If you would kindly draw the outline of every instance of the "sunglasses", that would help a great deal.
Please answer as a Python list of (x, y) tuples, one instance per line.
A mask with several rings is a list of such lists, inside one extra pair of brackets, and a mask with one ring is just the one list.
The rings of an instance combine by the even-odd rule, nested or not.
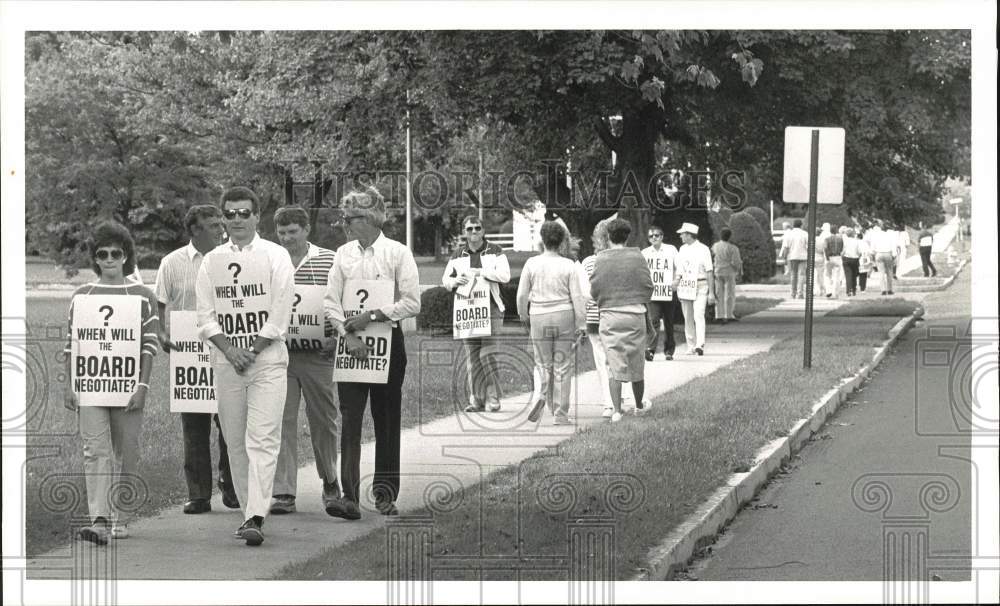
[(223, 216), (227, 219), (231, 220), (236, 218), (238, 216), (242, 219), (248, 219), (254, 214), (252, 209), (232, 209), (223, 211)]
[(483, 226), (469, 226), (465, 228), (466, 233), (467, 232), (478, 232), (483, 230)]
[(117, 261), (124, 258), (124, 252), (119, 249), (114, 249), (110, 251), (103, 249), (99, 249), (94, 254), (95, 258), (101, 261), (106, 261), (109, 257), (113, 260)]
[(335, 226), (349, 225), (353, 220), (360, 219), (364, 218), (365, 215), (345, 215), (331, 224)]
[(653, 233), (648, 235), (651, 238), (662, 238), (663, 236), (663, 234), (659, 233)]

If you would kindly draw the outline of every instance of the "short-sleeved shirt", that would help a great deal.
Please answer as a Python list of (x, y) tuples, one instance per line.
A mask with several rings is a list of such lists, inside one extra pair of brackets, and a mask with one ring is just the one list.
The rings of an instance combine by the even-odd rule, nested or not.
[[(156, 277), (155, 292), (157, 301), (167, 307), (169, 311), (197, 311), (197, 300), (195, 288), (195, 283), (197, 275), (204, 257), (191, 243), (166, 255), (161, 261)], [(160, 320), (166, 326), (166, 318)]]
[(704, 244), (697, 240), (690, 244), (685, 244), (681, 246), (675, 259), (675, 263), (677, 270), (677, 275), (683, 276), (693, 274), (699, 280), (707, 279), (707, 272), (713, 271), (713, 263), (710, 249)]
[(110, 295), (117, 296), (134, 295), (142, 297), (141, 310), (141, 326), (139, 332), (141, 336), (141, 355), (155, 355), (158, 350), (158, 342), (159, 320), (157, 313), (156, 297), (148, 287), (128, 281), (121, 285), (106, 285), (95, 282), (83, 285), (76, 289), (72, 296), (69, 308), (68, 317), (67, 343), (64, 352), (71, 353), (74, 306), (78, 295)]
[[(295, 285), (309, 285), (327, 287), (328, 285), (330, 271), (333, 266), (336, 255), (334, 251), (308, 243), (307, 253), (295, 268), (294, 281)], [(324, 322), (324, 334), (328, 337), (333, 336), (333, 327), (328, 317)]]

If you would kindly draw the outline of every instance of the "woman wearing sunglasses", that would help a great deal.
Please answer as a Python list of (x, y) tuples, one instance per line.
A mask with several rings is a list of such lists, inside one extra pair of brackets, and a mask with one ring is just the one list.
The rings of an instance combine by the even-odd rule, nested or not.
[(80, 295), (104, 295), (141, 298), (141, 322), (133, 330), (133, 334), (140, 335), (141, 345), (136, 387), (126, 407), (96, 406), (81, 406), (73, 385), (72, 333), (68, 334), (66, 378), (63, 406), (78, 413), (80, 435), (83, 443), (84, 467), (88, 498), (88, 509), (92, 524), (78, 531), (78, 538), (98, 544), (106, 544), (108, 537), (123, 539), (128, 537), (127, 513), (123, 505), (140, 494), (136, 482), (138, 477), (139, 441), (143, 411), (148, 393), (153, 357), (156, 353), (159, 326), (155, 296), (149, 289), (125, 278), (135, 271), (134, 243), (128, 231), (119, 223), (109, 222), (96, 227), (91, 245), (93, 269), (98, 276), (98, 281), (79, 287), (74, 293), (69, 308), (69, 325), (72, 332), (74, 305)]

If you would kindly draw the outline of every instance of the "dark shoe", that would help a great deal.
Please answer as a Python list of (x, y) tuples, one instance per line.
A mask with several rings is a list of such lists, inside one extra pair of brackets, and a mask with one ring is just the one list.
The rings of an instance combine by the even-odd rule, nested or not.
[(739, 318), (734, 316), (735, 317), (729, 318), (730, 323), (731, 322), (738, 322), (739, 320)]
[(647, 350), (645, 353), (645, 360), (650, 362), (654, 360), (654, 358), (655, 354), (653, 350)]
[(222, 495), (222, 501), (225, 507), (232, 509), (239, 509), (240, 505), (234, 489), (231, 485), (227, 486), (221, 479), (216, 483)]
[(544, 408), (546, 403), (544, 398), (539, 398), (529, 413), (528, 418), (529, 422), (537, 422), (541, 415), (541, 413)]
[(341, 490), (338, 483), (336, 481), (332, 482), (324, 482), (323, 487), (322, 500), (324, 508), (329, 513), (329, 508), (342, 498)]
[(399, 512), (394, 502), (390, 501), (376, 501), (376, 508), (378, 512), (382, 515), (387, 516), (397, 516)]
[(279, 515), (284, 514), (290, 514), (296, 512), (295, 497), (296, 496), (288, 494), (282, 494), (278, 495), (274, 495), (270, 508), (270, 513)]
[(108, 521), (102, 517), (97, 517), (91, 526), (86, 527), (79, 530), (76, 535), (78, 539), (90, 542), (99, 545), (105, 545), (107, 544), (110, 531)]
[(887, 291), (881, 291), (881, 295), (884, 296), (887, 294)]
[(695, 349), (695, 353), (699, 356), (703, 356), (703, 349), (699, 347), (698, 347), (696, 348)]
[(665, 360), (669, 361), (673, 360), (673, 354), (665, 354)]
[(889, 292), (888, 290), (888, 295), (893, 295), (894, 293), (894, 292), (890, 290)]
[(361, 518), (361, 514), (357, 504), (350, 500), (343, 498), (329, 501), (325, 508), (328, 515), (349, 520), (356, 520)]
[(728, 323), (728, 319), (721, 319), (717, 321), (722, 325), (727, 325)]
[(211, 503), (206, 499), (193, 499), (186, 502), (183, 507), (183, 512), (186, 514), (199, 514), (211, 511)]
[(260, 546), (264, 541), (264, 536), (260, 524), (253, 518), (249, 518), (237, 531), (239, 538), (243, 539), (248, 546)]
[(463, 410), (466, 412), (482, 412), (486, 409), (483, 406), (475, 404), (470, 404)]

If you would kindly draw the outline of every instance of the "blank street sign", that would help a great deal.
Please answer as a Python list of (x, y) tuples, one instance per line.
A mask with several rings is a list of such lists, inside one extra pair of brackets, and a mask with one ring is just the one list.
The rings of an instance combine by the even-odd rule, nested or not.
[(817, 127), (785, 127), (783, 201), (790, 203), (809, 203), (809, 195), (812, 134), (815, 129), (819, 131), (819, 154), (817, 188), (817, 202), (821, 204), (841, 204), (843, 200), (843, 188), (845, 145), (845, 130), (841, 128)]

